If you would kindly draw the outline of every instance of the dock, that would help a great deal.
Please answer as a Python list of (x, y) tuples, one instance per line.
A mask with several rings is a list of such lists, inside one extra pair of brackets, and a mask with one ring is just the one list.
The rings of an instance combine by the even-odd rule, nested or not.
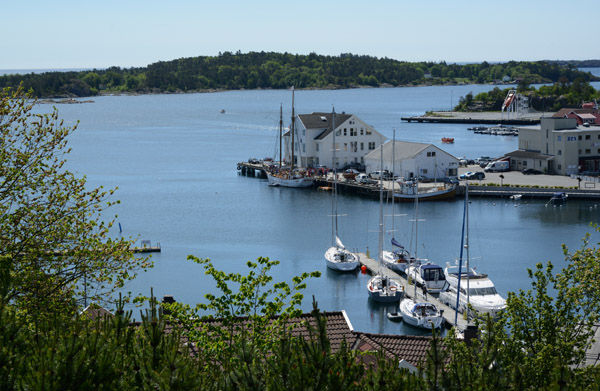
[(540, 123), (542, 117), (550, 117), (555, 113), (551, 112), (544, 112), (521, 113), (517, 114), (513, 113), (489, 112), (467, 112), (444, 111), (440, 112), (431, 112), (421, 116), (401, 117), (401, 120), (406, 122), (429, 123), (443, 123), (466, 124), (508, 125), (517, 125), (521, 126), (536, 125)]
[[(404, 288), (404, 295), (410, 298), (415, 298), (415, 291), (416, 293), (416, 299), (424, 299), (421, 289), (415, 290), (414, 284), (410, 284), (406, 278), (391, 270), (383, 266), (380, 268), (377, 261), (369, 257), (364, 253), (358, 253), (359, 262), (366, 267), (370, 274), (376, 273), (379, 269), (382, 275), (394, 280), (399, 281)], [(427, 301), (432, 303), (439, 309), (444, 311), (443, 316), (445, 320), (445, 324), (447, 328), (456, 327), (458, 330), (463, 331), (467, 328), (468, 324), (467, 320), (463, 318), (463, 314), (459, 313), (457, 319), (457, 324), (454, 323), (455, 319), (456, 311), (438, 300), (437, 294), (427, 293)]]

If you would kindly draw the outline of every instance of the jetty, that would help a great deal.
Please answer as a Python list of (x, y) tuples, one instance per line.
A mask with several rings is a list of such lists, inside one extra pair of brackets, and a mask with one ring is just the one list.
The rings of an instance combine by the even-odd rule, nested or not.
[(429, 123), (443, 123), (466, 124), (510, 125), (535, 125), (540, 123), (542, 117), (550, 117), (555, 113), (551, 112), (539, 112), (521, 113), (517, 114), (513, 113), (491, 112), (466, 112), (444, 111), (438, 111), (436, 112), (429, 112), (421, 116), (401, 117), (401, 120), (406, 122)]
[[(377, 261), (371, 258), (366, 253), (358, 253), (359, 262), (366, 267), (368, 272), (371, 274), (379, 272), (384, 276), (397, 281), (404, 287), (404, 293), (407, 297), (419, 300), (424, 300), (423, 294), (422, 294), (420, 289), (415, 289), (414, 281), (409, 282), (405, 277), (385, 267), (379, 265)], [(460, 331), (466, 330), (469, 323), (460, 312), (457, 318), (456, 315), (456, 311), (443, 303), (437, 298), (437, 294), (427, 293), (427, 301), (433, 303), (439, 310), (443, 310), (443, 316), (445, 320), (445, 324), (447, 328), (454, 327)], [(455, 316), (458, 321), (455, 325)]]

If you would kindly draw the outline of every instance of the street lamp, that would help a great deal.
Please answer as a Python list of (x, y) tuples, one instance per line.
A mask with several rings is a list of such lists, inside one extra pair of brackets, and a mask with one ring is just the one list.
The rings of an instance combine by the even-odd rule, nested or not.
[(504, 175), (502, 174), (500, 174), (499, 177), (501, 181), (501, 187), (503, 187), (503, 183)]

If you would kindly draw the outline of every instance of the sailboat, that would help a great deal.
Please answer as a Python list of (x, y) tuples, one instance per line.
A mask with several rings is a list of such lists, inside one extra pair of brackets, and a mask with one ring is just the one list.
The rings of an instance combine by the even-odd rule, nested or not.
[[(378, 302), (398, 302), (404, 295), (403, 288), (399, 281), (393, 279), (383, 274), (381, 268), (383, 248), (383, 233), (384, 229), (383, 224), (383, 181), (380, 181), (380, 199), (379, 222), (379, 238), (378, 255), (379, 269), (376, 275), (369, 279), (367, 286), (369, 297), (371, 299)], [(383, 146), (381, 146), (381, 167), (383, 167)]]
[(294, 97), (294, 89), (292, 89), (292, 114), (290, 131), (291, 141), (291, 160), (289, 168), (284, 168), (282, 164), (281, 153), (282, 155), (281, 141), (283, 136), (282, 133), (282, 111), (280, 108), (280, 162), (279, 167), (266, 170), (268, 181), (270, 186), (294, 187), (294, 188), (305, 187), (309, 187), (313, 186), (314, 182), (313, 178), (307, 175), (305, 171), (295, 169), (294, 143), (296, 135), (295, 120)]
[(413, 326), (430, 330), (439, 328), (444, 324), (443, 310), (439, 310), (433, 303), (425, 301), (418, 301), (417, 298), (416, 282), (413, 279), (415, 290), (413, 299), (406, 297), (399, 303), (399, 314), (401, 315), (404, 322)]
[[(398, 273), (405, 273), (408, 266), (416, 260), (410, 257), (409, 253), (393, 236), (391, 240), (392, 247), (392, 251), (382, 251), (382, 263), (391, 270)], [(394, 176), (395, 170), (395, 127), (393, 131), (392, 158), (392, 177)], [(394, 196), (392, 196), (392, 231), (394, 234), (395, 230), (395, 221)], [(396, 192), (394, 191), (395, 181), (392, 181), (392, 195)]]
[(346, 249), (338, 235), (338, 224), (337, 193), (337, 174), (335, 132), (335, 111), (334, 109), (332, 114), (333, 146), (333, 189), (332, 212), (332, 246), (324, 253), (328, 268), (339, 271), (354, 271), (359, 265), (359, 261), (357, 255)]
[[(470, 267), (469, 238), (468, 190), (468, 183), (465, 192), (465, 201), (462, 232), (460, 257), (454, 266), (447, 262), (445, 271), (446, 279), (449, 285), (449, 289), (445, 292), (441, 292), (439, 300), (460, 312), (467, 312), (468, 318), (469, 304), (477, 314), (483, 314), (488, 313), (493, 318), (498, 316), (500, 312), (506, 308), (506, 300), (498, 294), (493, 283), (486, 274), (477, 272)], [(464, 271), (462, 267), (463, 249), (466, 249), (466, 267)]]

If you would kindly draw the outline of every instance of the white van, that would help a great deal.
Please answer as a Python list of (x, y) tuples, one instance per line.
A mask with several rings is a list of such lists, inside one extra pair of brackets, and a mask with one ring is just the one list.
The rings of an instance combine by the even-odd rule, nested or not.
[(493, 161), (495, 162), (491, 162), (485, 167), (484, 171), (487, 172), (500, 172), (509, 171), (509, 162), (507, 161)]

